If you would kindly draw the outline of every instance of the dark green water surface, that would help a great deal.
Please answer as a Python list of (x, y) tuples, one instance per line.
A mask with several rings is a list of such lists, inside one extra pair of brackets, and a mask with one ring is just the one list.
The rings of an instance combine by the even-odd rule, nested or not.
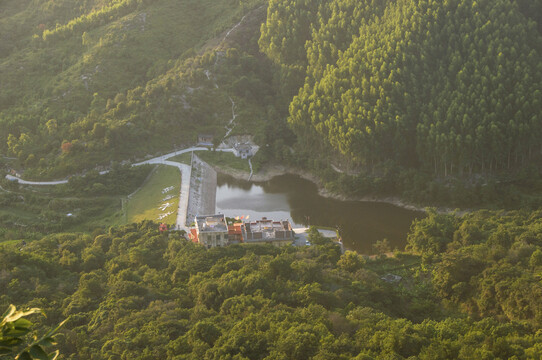
[(250, 220), (259, 219), (265, 217), (276, 220), (287, 219), (296, 227), (304, 227), (308, 225), (317, 225), (335, 228), (339, 227), (343, 242), (347, 249), (355, 250), (361, 253), (372, 253), (372, 244), (380, 239), (388, 239), (392, 249), (396, 247), (400, 249), (404, 249), (410, 225), (414, 219), (423, 217), (423, 213), (404, 209), (387, 203), (336, 200), (322, 197), (318, 193), (316, 185), (295, 175), (285, 175), (276, 177), (267, 182), (257, 183), (237, 180), (229, 176), (218, 174), (218, 180), (216, 204), (218, 212), (230, 217), (248, 215)]

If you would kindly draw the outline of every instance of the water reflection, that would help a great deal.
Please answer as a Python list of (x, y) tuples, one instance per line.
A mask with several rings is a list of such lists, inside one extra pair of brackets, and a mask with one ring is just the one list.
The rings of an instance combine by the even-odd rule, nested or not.
[(336, 228), (340, 227), (343, 240), (346, 247), (364, 253), (370, 253), (374, 242), (380, 239), (387, 238), (393, 248), (404, 249), (406, 238), (411, 222), (416, 218), (424, 215), (422, 213), (408, 210), (384, 203), (349, 201), (343, 201), (325, 198), (319, 195), (315, 184), (294, 175), (285, 175), (276, 177), (269, 181), (258, 183), (237, 180), (228, 176), (219, 174), (217, 192), (217, 212), (223, 213), (227, 216), (250, 216), (250, 219), (258, 219), (264, 216), (277, 220), (284, 219), (290, 220), (294, 226), (300, 227), (311, 224)]

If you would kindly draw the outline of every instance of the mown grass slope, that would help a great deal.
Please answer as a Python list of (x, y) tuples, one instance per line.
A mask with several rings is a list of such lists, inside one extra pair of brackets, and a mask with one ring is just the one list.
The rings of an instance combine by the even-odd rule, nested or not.
[(165, 166), (160, 166), (152, 174), (142, 187), (129, 200), (126, 205), (126, 220), (128, 223), (149, 220), (161, 222), (169, 224), (175, 224), (179, 200), (179, 196), (181, 177), (178, 169), (173, 167)]

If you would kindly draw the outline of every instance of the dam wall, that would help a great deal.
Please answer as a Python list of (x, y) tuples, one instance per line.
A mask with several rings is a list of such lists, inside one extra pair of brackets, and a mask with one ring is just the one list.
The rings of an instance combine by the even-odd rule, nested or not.
[(192, 158), (192, 167), (190, 179), (190, 187), (187, 211), (187, 219), (186, 224), (188, 225), (192, 223), (196, 215), (210, 215), (215, 214), (216, 206), (217, 173), (211, 166), (194, 154)]

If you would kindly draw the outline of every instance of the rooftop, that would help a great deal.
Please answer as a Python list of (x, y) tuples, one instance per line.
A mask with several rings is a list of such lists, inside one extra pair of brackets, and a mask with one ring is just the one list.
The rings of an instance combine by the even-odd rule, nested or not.
[(276, 231), (287, 230), (289, 230), (283, 221), (277, 221), (269, 220), (265, 218), (262, 218), (264, 219), (254, 221), (249, 223), (250, 225), (250, 230), (253, 232)]
[(224, 214), (218, 214), (216, 215), (208, 215), (196, 216), (195, 219), (196, 225), (200, 233), (201, 232), (208, 232), (227, 231), (227, 225)]
[(291, 240), (294, 238), (294, 234), (292, 230), (291, 225), (288, 221), (275, 221), (268, 219), (264, 217), (260, 220), (252, 221), (254, 222), (245, 223), (247, 233), (247, 237), (246, 241), (259, 241), (260, 239), (271, 240)]

